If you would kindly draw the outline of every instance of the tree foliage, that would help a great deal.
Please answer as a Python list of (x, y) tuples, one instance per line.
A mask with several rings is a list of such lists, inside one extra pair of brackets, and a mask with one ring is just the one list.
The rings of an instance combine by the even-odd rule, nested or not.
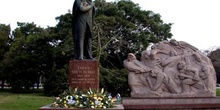
[(45, 73), (45, 70), (50, 68), (51, 64), (50, 64), (53, 60), (49, 57), (47, 56), (52, 56), (51, 53), (51, 46), (48, 42), (48, 37), (47, 39), (46, 33), (44, 29), (40, 27), (38, 27), (33, 23), (24, 23), (18, 22), (18, 28), (16, 28), (13, 32), (13, 38), (11, 44), (10, 42), (10, 47), (9, 51), (5, 54), (4, 65), (7, 65), (5, 69), (7, 72), (9, 78), (8, 79), (14, 91), (21, 91), (23, 87), (24, 88), (28, 91), (30, 87), (33, 87), (34, 83), (38, 83), (38, 80), (40, 76), (44, 73)]
[(8, 44), (10, 37), (10, 30), (11, 32), (10, 27), (9, 25), (0, 24), (0, 62), (4, 57), (5, 53), (8, 51)]
[[(10, 36), (10, 32), (11, 30), (9, 25), (0, 24), (0, 69), (1, 67), (0, 72), (0, 81), (2, 81), (2, 83), (4, 83), (7, 78), (7, 75), (4, 74), (4, 68), (3, 70), (4, 66), (3, 61), (5, 57), (5, 55), (9, 48)], [(3, 89), (3, 84), (2, 86), (1, 88)]]
[(97, 46), (102, 57), (100, 59), (104, 67), (111, 68), (122, 68), (122, 60), (125, 59), (126, 55), (130, 52), (138, 54), (142, 51), (146, 49), (150, 43), (156, 43), (160, 41), (166, 40), (172, 36), (170, 32), (171, 28), (171, 24), (162, 23), (164, 22), (160, 18), (161, 16), (150, 11), (141, 10), (139, 6), (131, 1), (127, 0), (122, 0), (117, 2), (113, 2), (109, 3), (102, 0), (96, 0), (95, 2), (97, 9), (97, 15), (95, 21), (95, 30), (97, 39), (100, 39), (95, 46), (100, 45), (102, 46)]
[(215, 51), (210, 52), (210, 54), (208, 56), (211, 60), (215, 69), (217, 78), (217, 83), (220, 83), (220, 49), (216, 49)]

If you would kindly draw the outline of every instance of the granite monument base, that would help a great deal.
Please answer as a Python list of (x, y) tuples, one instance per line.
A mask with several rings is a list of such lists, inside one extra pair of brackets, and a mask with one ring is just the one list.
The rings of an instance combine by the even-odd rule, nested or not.
[(95, 89), (99, 89), (99, 66), (98, 61), (94, 60), (70, 60), (69, 65), (69, 86), (72, 88), (78, 88), (84, 90), (86, 90), (90, 88)]
[[(48, 106), (44, 106), (38, 109), (39, 110), (102, 110), (102, 109), (95, 109), (87, 108), (83, 109), (79, 108), (51, 108), (50, 105), (46, 105)], [(124, 109), (123, 105), (119, 104), (117, 106), (116, 104), (114, 108), (109, 108), (103, 109), (104, 110), (124, 110)]]
[(157, 98), (141, 99), (127, 98), (122, 100), (122, 103), (124, 107), (126, 110), (129, 109), (137, 110), (140, 109), (154, 109), (152, 110), (159, 109), (210, 109), (220, 109), (220, 97), (215, 97), (217, 98)]

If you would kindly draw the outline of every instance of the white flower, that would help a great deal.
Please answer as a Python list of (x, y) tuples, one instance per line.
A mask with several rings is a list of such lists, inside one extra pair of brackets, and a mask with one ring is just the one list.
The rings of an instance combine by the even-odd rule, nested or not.
[(91, 89), (90, 87), (89, 89), (91, 94), (93, 94), (92, 90)]
[(81, 105), (80, 103), (79, 107), (83, 107), (82, 103)]
[(86, 93), (91, 94), (89, 91)]
[(95, 105), (100, 105), (102, 103), (100, 101), (96, 100), (95, 101)]
[(68, 101), (67, 104), (74, 104), (75, 102), (75, 100), (66, 100)]
[(104, 88), (102, 88), (101, 91), (102, 95), (104, 92)]
[(67, 100), (73, 99), (73, 96), (69, 95), (67, 95), (66, 97), (66, 101)]
[(61, 97), (56, 97), (56, 100), (59, 100), (60, 98)]

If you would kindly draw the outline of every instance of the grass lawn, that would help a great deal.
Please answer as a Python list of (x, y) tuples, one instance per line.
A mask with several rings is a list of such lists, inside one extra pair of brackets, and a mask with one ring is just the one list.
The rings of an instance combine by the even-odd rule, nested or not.
[[(36, 93), (22, 94), (15, 94), (8, 92), (1, 92), (0, 90), (0, 110), (38, 110), (40, 107), (53, 103), (53, 101), (54, 97), (48, 97), (42, 95), (44, 94), (40, 93)], [(218, 88), (216, 92), (217, 96), (220, 96), (220, 88)]]
[(220, 88), (217, 88), (216, 91), (216, 95), (219, 96), (220, 96)]
[(48, 104), (52, 103), (54, 98), (52, 97), (47, 97), (42, 95), (44, 94), (40, 93), (36, 93), (24, 94), (15, 94), (7, 92), (0, 92), (0, 110), (37, 110), (40, 108), (38, 107), (44, 106)]

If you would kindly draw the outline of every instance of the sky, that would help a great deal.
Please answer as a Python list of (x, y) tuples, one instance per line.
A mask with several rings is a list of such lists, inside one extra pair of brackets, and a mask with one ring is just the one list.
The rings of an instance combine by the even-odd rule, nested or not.
[[(166, 23), (173, 23), (171, 30), (173, 37), (171, 38), (181, 41), (185, 41), (201, 50), (211, 50), (217, 47), (220, 47), (220, 44), (218, 40), (220, 36), (220, 29), (219, 31), (220, 23), (220, 16), (219, 12), (220, 8), (219, 3), (220, 5), (220, 0), (131, 0), (135, 3), (139, 4), (142, 10), (150, 10), (161, 15), (161, 19)], [(51, 26), (55, 26), (58, 22), (54, 19), (58, 16), (68, 13), (68, 9), (71, 11), (74, 0), (0, 0), (0, 24), (10, 24), (11, 28), (13, 29), (17, 27), (17, 22), (26, 22), (30, 23), (33, 22), (39, 26), (44, 27)], [(114, 1), (116, 0), (105, 0), (108, 2)]]

